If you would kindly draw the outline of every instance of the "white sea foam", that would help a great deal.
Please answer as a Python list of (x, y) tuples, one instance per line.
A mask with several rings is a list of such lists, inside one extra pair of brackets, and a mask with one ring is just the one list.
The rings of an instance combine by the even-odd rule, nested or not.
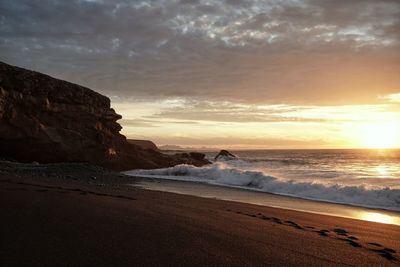
[[(185, 181), (189, 181), (233, 187), (238, 187), (253, 190), (317, 200), (339, 203), (393, 210), (400, 211), (400, 189), (393, 189), (388, 187), (382, 188), (370, 188), (363, 185), (353, 186), (338, 184), (316, 182), (287, 180), (267, 175), (264, 171), (252, 171), (235, 168), (223, 162), (216, 162), (211, 165), (203, 167), (196, 167), (188, 165), (180, 165), (170, 168), (147, 170), (137, 170), (125, 172), (128, 175), (159, 178)], [(238, 163), (241, 165), (245, 163)]]

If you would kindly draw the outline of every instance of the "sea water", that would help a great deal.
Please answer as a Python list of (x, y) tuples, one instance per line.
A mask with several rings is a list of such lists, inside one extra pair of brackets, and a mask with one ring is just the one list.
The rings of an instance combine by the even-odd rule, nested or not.
[(182, 181), (186, 181), (238, 188), (314, 200), (391, 210), (400, 211), (400, 150), (254, 150), (250, 151), (232, 151), (237, 157), (233, 159), (226, 158), (213, 161), (216, 152), (206, 152), (207, 157), (214, 163), (203, 167), (197, 167), (186, 165), (180, 165), (170, 168), (147, 170), (134, 170), (125, 173), (130, 175)]

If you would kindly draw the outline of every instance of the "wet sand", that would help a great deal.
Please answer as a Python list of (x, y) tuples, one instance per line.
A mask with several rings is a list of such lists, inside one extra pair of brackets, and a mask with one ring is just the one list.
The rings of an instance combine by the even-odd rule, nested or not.
[(334, 216), (350, 218), (375, 222), (390, 224), (394, 224), (400, 226), (400, 212), (371, 208), (357, 206), (346, 204), (341, 204), (323, 201), (310, 200), (296, 197), (280, 195), (237, 187), (229, 187), (217, 185), (213, 185), (196, 182), (181, 181), (166, 179), (146, 178), (134, 183), (133, 186), (138, 186), (145, 189), (160, 191), (211, 198), (216, 198), (222, 200), (226, 200), (271, 207), (287, 209)]
[(15, 176), (9, 173), (0, 174), (1, 237), (0, 258), (3, 266), (210, 266), (340, 266), (344, 265), (369, 266), (398, 266), (400, 262), (400, 226), (391, 225), (248, 204), (155, 191), (110, 184), (81, 182), (77, 179), (70, 180), (23, 176)]

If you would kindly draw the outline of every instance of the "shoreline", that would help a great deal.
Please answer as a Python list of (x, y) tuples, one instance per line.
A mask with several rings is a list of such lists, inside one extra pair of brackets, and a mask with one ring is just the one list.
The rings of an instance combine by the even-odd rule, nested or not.
[(379, 211), (397, 213), (400, 215), (400, 209), (394, 209), (386, 208), (379, 206), (371, 206), (367, 205), (357, 204), (342, 202), (336, 202), (328, 200), (319, 199), (315, 198), (298, 196), (292, 194), (276, 193), (269, 192), (242, 186), (225, 185), (219, 184), (213, 184), (200, 181), (182, 180), (178, 180), (170, 178), (165, 178), (151, 177), (151, 175), (145, 176), (137, 175), (133, 176), (129, 175), (130, 177), (135, 178), (145, 179), (159, 181), (167, 181), (181, 183), (199, 184), (207, 186), (216, 187), (246, 191), (251, 192), (260, 193), (282, 197), (293, 199), (304, 200), (314, 202), (339, 205), (349, 207), (359, 208), (364, 209), (369, 209)]
[[(400, 179), (397, 174), (399, 167), (396, 163), (399, 159), (399, 150), (394, 153), (350, 153), (340, 152), (340, 158), (336, 152), (322, 153), (318, 152), (306, 153), (258, 153), (254, 150), (247, 153), (240, 153), (235, 150), (238, 160), (222, 160), (201, 168), (195, 168), (185, 165), (151, 170), (134, 170), (123, 172), (127, 175), (174, 180), (178, 181), (199, 182), (216, 186), (220, 186), (273, 194), (300, 199), (358, 207), (395, 212), (400, 212), (399, 199), (400, 190), (399, 185)], [(210, 158), (209, 154), (205, 155)]]
[[(200, 182), (157, 178), (144, 177), (138, 176), (139, 177), (130, 176), (134, 179), (139, 178), (141, 179), (132, 185), (137, 186), (149, 190), (168, 192), (208, 198), (214, 198), (222, 200), (235, 201), (243, 203), (259, 205), (275, 208), (280, 208), (290, 210), (348, 218), (356, 219), (366, 221), (370, 221), (387, 224), (400, 225), (400, 212), (388, 209), (382, 209), (371, 207), (366, 207), (343, 203), (338, 203), (326, 201), (303, 198), (294, 196), (277, 194), (249, 189), (240, 187), (226, 186), (215, 184), (209, 184)], [(254, 199), (250, 195), (256, 196)]]

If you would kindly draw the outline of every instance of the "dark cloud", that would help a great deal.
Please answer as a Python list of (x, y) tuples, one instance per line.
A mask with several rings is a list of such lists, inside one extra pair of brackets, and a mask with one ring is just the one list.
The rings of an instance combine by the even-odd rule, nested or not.
[(181, 97), (189, 99), (212, 99), (248, 103), (254, 102), (277, 103), (301, 102), (319, 104), (372, 102), (380, 95), (394, 93), (399, 90), (400, 82), (399, 72), (400, 68), (400, 1), (358, 1), (354, 0), (324, 1), (256, 1), (235, 0), (217, 1), (158, 0), (150, 1), (105, 0), (1, 0), (0, 5), (0, 59), (9, 63), (30, 68), (85, 85), (108, 95), (137, 99), (157, 99)]

